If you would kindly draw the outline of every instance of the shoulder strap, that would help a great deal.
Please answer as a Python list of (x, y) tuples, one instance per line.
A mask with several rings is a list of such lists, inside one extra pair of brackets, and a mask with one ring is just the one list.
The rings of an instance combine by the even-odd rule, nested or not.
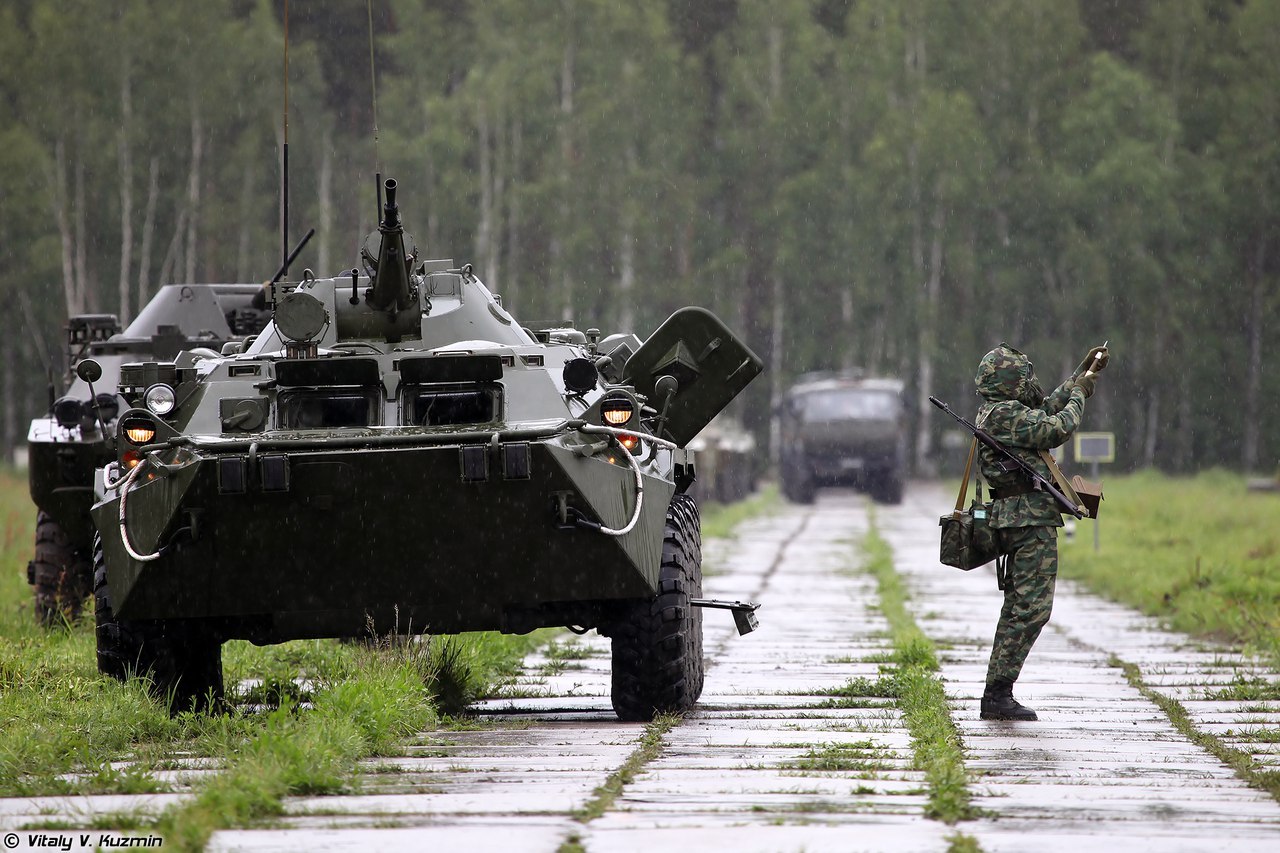
[(1046, 464), (1056, 484), (1066, 497), (1078, 507), (1082, 505), (1079, 496), (1068, 482), (1051, 454), (1046, 450), (1042, 449), (1038, 451), (1040, 457)]
[(968, 480), (972, 472), (973, 464), (977, 448), (977, 438), (975, 437), (971, 444), (953, 516), (957, 518), (962, 514), (964, 503), (967, 493), (967, 486)]

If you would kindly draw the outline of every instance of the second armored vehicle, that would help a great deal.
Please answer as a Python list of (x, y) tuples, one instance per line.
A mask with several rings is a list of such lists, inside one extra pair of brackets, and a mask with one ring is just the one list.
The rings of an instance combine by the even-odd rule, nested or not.
[[(642, 343), (631, 333), (600, 339), (594, 330), (523, 328), (466, 265), (422, 260), (400, 221), (395, 181), (387, 181), (384, 218), (361, 252), (365, 270), (277, 289), (273, 323), (243, 352), (225, 357), (123, 366), (118, 391), (129, 407), (118, 416), (116, 458), (100, 472), (94, 518), (100, 534), (94, 555), (99, 668), (121, 678), (135, 668), (183, 704), (205, 704), (222, 694), (220, 645), (233, 637), (264, 643), (398, 630), (444, 634), (475, 630), (525, 632), (544, 625), (596, 629), (613, 639), (613, 706), (622, 719), (645, 720), (659, 712), (688, 710), (698, 698), (703, 682), (701, 603), (701, 576), (698, 508), (687, 491), (694, 478), (693, 456), (684, 449), (701, 428), (762, 370), (762, 362), (710, 313), (696, 307), (679, 310)], [(751, 606), (728, 604), (742, 623), (749, 621)]]
[(902, 501), (906, 463), (906, 423), (902, 381), (889, 378), (865, 378), (853, 373), (804, 376), (787, 392), (780, 407), (780, 474), (782, 490), (787, 499), (801, 503), (811, 502), (819, 485), (844, 485), (864, 488), (874, 499), (884, 503), (898, 503)]
[[(180, 350), (197, 350), (213, 356), (226, 342), (261, 331), (270, 316), (249, 303), (262, 286), (254, 284), (175, 284), (162, 287), (130, 325), (122, 331), (115, 314), (73, 315), (66, 326), (68, 387), (56, 401), (51, 387), (49, 411), (31, 421), (28, 437), (28, 468), (30, 495), (38, 510), (34, 558), (28, 563), (27, 580), (33, 586), (36, 617), (46, 624), (77, 617), (92, 588), (91, 546), (94, 533), (89, 513), (93, 500), (94, 471), (115, 458), (108, 436), (113, 432), (121, 405), (115, 390), (120, 366), (127, 362), (172, 360)], [(92, 357), (104, 374), (92, 395), (87, 383), (73, 374), (78, 362)]]

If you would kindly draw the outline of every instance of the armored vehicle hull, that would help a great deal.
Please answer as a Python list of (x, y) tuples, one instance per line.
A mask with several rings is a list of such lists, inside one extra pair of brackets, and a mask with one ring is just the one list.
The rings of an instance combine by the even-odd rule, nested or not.
[[(28, 566), (28, 582), (33, 585), (37, 617), (47, 623), (78, 616), (83, 602), (92, 590), (91, 548), (94, 530), (89, 511), (94, 501), (94, 471), (114, 459), (115, 453), (108, 439), (122, 404), (115, 392), (121, 364), (143, 360), (172, 360), (181, 350), (200, 349), (209, 352), (219, 350), (225, 343), (260, 331), (270, 317), (250, 306), (259, 284), (178, 284), (162, 287), (127, 329), (121, 331), (114, 315), (83, 315), (71, 318), (67, 327), (67, 359), (71, 377), (69, 387), (44, 416), (33, 419), (28, 432), (28, 471), (30, 495), (38, 510), (35, 556)], [(86, 381), (73, 377), (76, 364), (90, 357), (102, 368), (102, 378), (95, 383), (97, 399)]]
[(122, 367), (118, 393), (132, 407), (119, 415), (115, 458), (97, 476), (95, 583), (100, 670), (121, 677), (138, 670), (181, 705), (206, 704), (222, 694), (219, 644), (234, 637), (265, 644), (303, 638), (481, 630), (523, 632), (548, 625), (598, 630), (614, 640), (614, 706), (621, 718), (638, 720), (691, 707), (701, 690), (700, 546), (696, 503), (685, 493), (694, 479), (693, 458), (684, 445), (762, 370), (762, 363), (713, 316), (698, 307), (679, 310), (646, 340), (559, 328), (531, 332), (515, 321), (475, 275), (447, 260), (421, 262), (400, 224), (394, 183), (388, 181), (385, 219), (365, 245), (366, 272), (276, 287), (274, 321), (241, 353)]

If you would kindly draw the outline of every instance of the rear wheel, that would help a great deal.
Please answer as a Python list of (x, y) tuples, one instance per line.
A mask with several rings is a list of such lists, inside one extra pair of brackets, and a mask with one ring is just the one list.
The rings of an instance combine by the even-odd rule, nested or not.
[(804, 463), (784, 463), (782, 470), (782, 489), (784, 497), (793, 502), (803, 504), (812, 504), (815, 498), (816, 488), (812, 474)]
[(662, 713), (683, 713), (692, 709), (701, 694), (704, 678), (702, 612), (689, 601), (702, 595), (700, 523), (697, 505), (689, 495), (675, 495), (667, 513), (658, 594), (652, 599), (633, 606), (627, 616), (612, 627), (612, 704), (620, 720), (645, 722)]
[(85, 599), (92, 593), (92, 564), (89, 556), (75, 547), (61, 526), (49, 515), (40, 510), (37, 516), (34, 559), (31, 564), (31, 581), (34, 587), (35, 616), (42, 624), (50, 626), (77, 619), (81, 615)]
[(120, 620), (114, 614), (107, 578), (104, 554), (100, 538), (94, 535), (93, 566), (98, 671), (122, 681), (136, 676), (148, 679), (150, 691), (154, 697), (169, 704), (171, 711), (208, 710), (221, 704), (224, 697), (221, 657), (221, 643), (218, 637), (197, 622), (186, 620)]
[(871, 497), (878, 502), (886, 504), (900, 504), (903, 499), (904, 487), (900, 469), (896, 468), (887, 468), (877, 471), (873, 476), (869, 490)]

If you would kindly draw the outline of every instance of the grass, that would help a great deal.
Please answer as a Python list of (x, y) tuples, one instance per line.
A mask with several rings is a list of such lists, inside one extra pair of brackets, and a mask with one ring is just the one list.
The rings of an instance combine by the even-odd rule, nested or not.
[(1280, 803), (1280, 771), (1266, 768), (1254, 760), (1250, 753), (1230, 746), (1220, 738), (1197, 728), (1182, 704), (1178, 701), (1150, 688), (1145, 682), (1138, 666), (1112, 655), (1109, 664), (1121, 669), (1129, 683), (1147, 699), (1157, 705), (1165, 714), (1176, 729), (1185, 737), (1212, 754), (1233, 770), (1238, 777), (1251, 787), (1264, 791)]
[[(899, 703), (911, 736), (914, 766), (925, 773), (928, 795), (925, 816), (949, 824), (978, 817), (979, 811), (972, 805), (960, 734), (951, 718), (942, 684), (937, 675), (939, 668), (935, 646), (920, 629), (907, 608), (908, 592), (900, 575), (894, 570), (889, 546), (876, 530), (873, 523), (863, 542), (864, 558), (863, 567), (877, 582), (881, 612), (889, 624), (895, 662), (883, 672), (879, 683), (872, 685), (892, 692)], [(969, 843), (958, 839), (953, 845)], [(953, 836), (962, 840), (968, 836)]]
[(1078, 580), (1097, 592), (1162, 619), (1172, 629), (1202, 637), (1227, 641), (1265, 655), (1274, 667), (1280, 667), (1280, 528), (1274, 523), (1280, 512), (1280, 495), (1246, 492), (1244, 477), (1220, 471), (1211, 471), (1189, 478), (1176, 478), (1150, 472), (1106, 479), (1106, 496), (1100, 512), (1100, 552), (1094, 554), (1092, 522), (1080, 522), (1073, 543), (1060, 538), (1062, 576)]
[(847, 743), (825, 744), (807, 750), (802, 756), (780, 765), (785, 769), (814, 772), (855, 772), (871, 777), (889, 768), (892, 753), (867, 740)]
[(781, 500), (776, 484), (769, 483), (762, 486), (761, 489), (745, 500), (729, 504), (708, 503), (700, 507), (702, 537), (707, 538), (730, 538), (736, 526), (753, 517), (774, 513), (781, 505)]
[[(638, 745), (623, 764), (609, 776), (603, 784), (594, 790), (592, 798), (573, 814), (578, 822), (587, 823), (600, 817), (611, 808), (624, 789), (647, 764), (661, 754), (664, 736), (680, 721), (679, 715), (659, 715), (646, 726)], [(562, 845), (559, 853), (567, 853), (571, 849)], [(565, 844), (578, 843), (571, 837)]]

